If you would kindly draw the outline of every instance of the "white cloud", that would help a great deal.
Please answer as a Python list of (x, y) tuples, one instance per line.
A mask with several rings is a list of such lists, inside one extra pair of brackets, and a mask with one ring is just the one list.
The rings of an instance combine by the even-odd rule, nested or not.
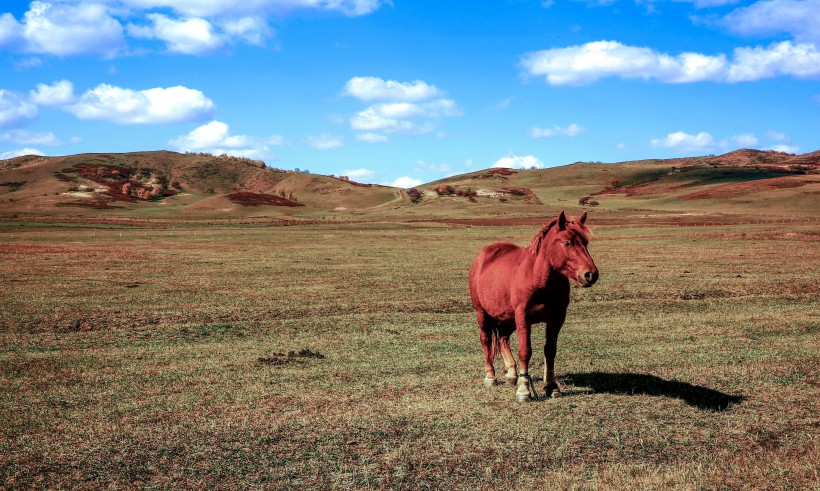
[[(25, 71), (43, 66), (43, 59), (36, 57), (29, 57), (18, 60), (14, 62), (13, 66), (15, 70), (20, 72)], [(0, 46), (2, 46), (2, 41), (0, 41)]]
[(109, 121), (121, 124), (152, 124), (173, 123), (196, 120), (208, 116), (215, 106), (201, 91), (181, 86), (165, 88), (155, 88), (138, 91), (118, 87), (106, 84), (102, 84), (83, 93), (75, 104), (67, 105), (64, 109), (81, 119), (92, 119)]
[(164, 41), (169, 51), (178, 53), (198, 55), (202, 55), (214, 52), (223, 46), (224, 42), (223, 38), (215, 32), (215, 28), (208, 20), (200, 18), (189, 18), (182, 20), (173, 19), (161, 14), (149, 14), (145, 16), (152, 22), (152, 26), (142, 26), (128, 25), (128, 33), (136, 38), (157, 39)]
[(0, 89), (0, 127), (16, 126), (26, 119), (30, 119), (36, 117), (38, 108), (16, 92)]
[(389, 141), (389, 138), (385, 135), (377, 133), (367, 132), (363, 133), (357, 133), (356, 138), (358, 141), (370, 143), (383, 143)]
[(354, 97), (365, 102), (379, 101), (416, 102), (430, 99), (443, 94), (439, 89), (420, 80), (405, 83), (392, 80), (385, 80), (375, 77), (353, 77), (345, 85), (343, 93)]
[(215, 120), (198, 127), (188, 133), (170, 141), (169, 144), (183, 152), (204, 152), (218, 155), (225, 154), (260, 159), (271, 159), (270, 146), (281, 145), (285, 143), (285, 139), (277, 135), (265, 138), (257, 138), (244, 135), (232, 135), (229, 126), (223, 122)]
[(590, 83), (602, 78), (617, 77), (628, 79), (654, 79), (664, 83), (681, 83), (707, 81), (731, 83), (764, 79), (779, 76), (794, 76), (804, 78), (820, 78), (820, 51), (813, 44), (794, 44), (788, 41), (773, 44), (767, 47), (735, 48), (731, 62), (722, 54), (714, 56), (689, 52), (673, 56), (655, 51), (649, 48), (629, 46), (613, 41), (597, 41), (578, 46), (552, 49), (525, 54), (520, 64), (529, 75), (544, 76), (550, 85), (574, 85)]
[(689, 151), (704, 150), (715, 146), (714, 138), (708, 132), (700, 132), (695, 135), (686, 133), (682, 131), (670, 133), (665, 137), (651, 140), (651, 146), (655, 148), (668, 148), (683, 151)]
[(423, 184), (423, 181), (413, 178), (407, 176), (403, 176), (398, 178), (388, 185), (395, 187), (405, 189), (411, 188), (419, 185)]
[(62, 145), (62, 141), (51, 132), (45, 133), (34, 133), (23, 130), (10, 130), (12, 131), (0, 134), (0, 141), (9, 141), (23, 145), (38, 145), (55, 146)]
[(321, 150), (325, 150), (343, 147), (344, 143), (340, 137), (328, 134), (322, 134), (320, 135), (314, 135), (308, 136), (308, 143), (313, 147)]
[(586, 130), (578, 124), (573, 123), (565, 128), (555, 125), (549, 128), (543, 128), (533, 127), (530, 133), (533, 138), (545, 138), (563, 136), (572, 137), (577, 136), (583, 133)]
[(494, 168), (502, 168), (525, 169), (537, 168), (540, 169), (544, 167), (543, 162), (531, 155), (525, 156), (505, 156), (496, 161), (492, 166)]
[(770, 131), (766, 133), (766, 137), (770, 140), (777, 141), (786, 141), (788, 138), (786, 134), (782, 132), (774, 131)]
[(13, 150), (0, 153), (0, 160), (8, 159), (19, 156), (28, 155), (46, 155), (41, 150), (34, 148), (23, 148), (19, 149)]
[(272, 13), (286, 13), (297, 10), (303, 10), (336, 11), (348, 16), (359, 16), (372, 13), (388, 1), (380, 0), (257, 0), (245, 2), (230, 0), (122, 0), (123, 4), (136, 8), (147, 10), (164, 7), (169, 8), (183, 15), (203, 17), (213, 16), (234, 15), (238, 13), (246, 13), (258, 15), (266, 15)]
[[(372, 105), (350, 118), (351, 129), (370, 132), (379, 131), (390, 133), (400, 133), (417, 134), (428, 133), (434, 130), (435, 126), (430, 120), (445, 117), (453, 117), (462, 115), (455, 102), (450, 99), (438, 99), (433, 101), (420, 103), (398, 102), (391, 102)], [(419, 119), (423, 121), (413, 121)]]
[(799, 147), (782, 144), (778, 144), (770, 147), (769, 149), (771, 150), (788, 153), (793, 153), (795, 154), (799, 152)]
[(788, 34), (799, 43), (820, 43), (820, 30), (816, 27), (820, 25), (820, 0), (763, 0), (735, 10), (724, 17), (721, 23), (730, 31), (738, 34), (750, 36), (761, 35), (774, 35), (784, 33)]
[(106, 6), (98, 3), (76, 2), (47, 2), (33, 1), (20, 23), (6, 13), (0, 23), (0, 47), (4, 39), (13, 41), (19, 51), (64, 56), (90, 54), (99, 54), (111, 57), (125, 47), (122, 24), (110, 15)]
[(442, 97), (443, 91), (423, 81), (401, 82), (373, 77), (353, 77), (346, 84), (342, 92), (365, 102), (382, 101), (371, 105), (352, 116), (349, 121), (352, 129), (363, 132), (360, 141), (377, 142), (386, 141), (386, 137), (375, 132), (388, 133), (421, 134), (433, 132), (436, 128), (436, 120), (446, 117), (460, 116), (461, 112), (454, 100)]
[(453, 172), (453, 166), (449, 164), (445, 163), (441, 164), (431, 164), (421, 160), (417, 160), (414, 165), (414, 170), (418, 171), (429, 172), (434, 172), (438, 173), (449, 174)]
[(223, 31), (232, 39), (237, 39), (242, 40), (250, 44), (261, 45), (265, 39), (273, 35), (274, 31), (268, 26), (264, 19), (260, 17), (249, 16), (227, 21), (221, 24)]
[(29, 92), (29, 97), (31, 101), (39, 105), (46, 106), (64, 106), (74, 101), (73, 84), (67, 80), (61, 80), (49, 85), (41, 83), (37, 84), (36, 89)]
[(734, 135), (731, 139), (737, 146), (745, 148), (752, 148), (758, 145), (759, 139), (755, 135), (748, 133), (743, 133), (745, 134)]
[(272, 35), (272, 31), (263, 19), (258, 17), (245, 17), (214, 23), (204, 18), (194, 17), (175, 19), (162, 14), (151, 13), (146, 16), (152, 25), (128, 24), (127, 29), (128, 33), (135, 38), (150, 39), (157, 39), (166, 43), (167, 49), (171, 52), (194, 55), (207, 55), (218, 51), (229, 44), (234, 44), (240, 41), (257, 45), (262, 44), (265, 39)]
[(347, 170), (343, 171), (341, 175), (344, 175), (355, 181), (362, 180), (370, 179), (375, 175), (374, 171), (364, 168), (358, 168), (360, 169)]
[[(171, 52), (200, 55), (213, 52), (224, 46), (241, 42), (259, 45), (274, 33), (265, 20), (272, 16), (281, 16), (298, 10), (337, 12), (350, 16), (366, 15), (375, 11), (390, 0), (257, 0), (246, 2), (230, 0), (48, 0), (31, 2), (29, 8), (19, 20), (10, 13), (0, 13), (0, 48), (22, 53), (33, 53), (57, 56), (66, 56), (95, 54), (110, 57), (125, 54), (133, 50), (128, 46), (126, 35), (139, 39), (158, 39), (166, 42)], [(156, 12), (162, 9), (170, 9), (171, 15)]]

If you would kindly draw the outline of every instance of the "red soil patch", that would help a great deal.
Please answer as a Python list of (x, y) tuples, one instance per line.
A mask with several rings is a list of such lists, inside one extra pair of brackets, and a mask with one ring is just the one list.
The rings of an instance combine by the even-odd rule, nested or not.
[(800, 187), (811, 184), (818, 184), (818, 181), (803, 179), (796, 179), (792, 177), (780, 177), (747, 182), (722, 185), (717, 187), (692, 193), (680, 197), (687, 200), (706, 199), (721, 199), (738, 197), (758, 192), (772, 191), (778, 189), (783, 189)]
[(506, 179), (508, 177), (518, 172), (512, 169), (504, 168), (493, 168), (488, 170), (484, 173), (478, 176), (480, 179), (484, 179), (498, 177)]
[[(102, 193), (112, 200), (117, 201), (134, 203), (140, 201), (147, 201), (158, 200), (178, 193), (173, 190), (167, 188), (167, 182), (154, 184), (142, 182), (140, 175), (134, 176), (134, 169), (110, 164), (95, 164), (81, 163), (68, 168), (62, 169), (61, 173), (55, 173), (58, 180), (67, 181), (74, 180), (70, 174), (75, 174), (106, 187), (108, 190)], [(72, 204), (67, 204), (62, 206), (76, 206), (100, 209), (107, 209), (98, 203), (77, 202)]]
[(122, 209), (125, 207), (119, 206), (111, 206), (110, 201), (104, 198), (102, 199), (92, 199), (80, 201), (75, 201), (55, 204), (56, 207), (74, 207), (105, 210), (106, 209)]
[(258, 206), (262, 205), (271, 206), (284, 206), (293, 207), (304, 206), (304, 204), (278, 196), (263, 193), (243, 192), (237, 192), (226, 195), (230, 200), (243, 206)]

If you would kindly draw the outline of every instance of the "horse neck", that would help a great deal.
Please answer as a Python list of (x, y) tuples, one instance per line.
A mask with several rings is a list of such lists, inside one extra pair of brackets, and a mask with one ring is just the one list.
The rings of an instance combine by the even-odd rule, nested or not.
[(552, 267), (550, 259), (550, 248), (553, 243), (552, 239), (557, 231), (555, 227), (548, 231), (544, 238), (538, 252), (535, 256), (532, 272), (536, 283), (540, 290), (547, 288), (549, 284), (562, 275)]

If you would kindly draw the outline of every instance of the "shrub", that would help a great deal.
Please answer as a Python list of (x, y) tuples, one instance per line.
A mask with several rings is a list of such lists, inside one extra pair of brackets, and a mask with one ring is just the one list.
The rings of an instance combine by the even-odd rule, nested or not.
[(422, 194), (418, 189), (414, 187), (407, 190), (407, 194), (409, 198), (412, 203), (417, 203), (421, 201), (422, 199)]

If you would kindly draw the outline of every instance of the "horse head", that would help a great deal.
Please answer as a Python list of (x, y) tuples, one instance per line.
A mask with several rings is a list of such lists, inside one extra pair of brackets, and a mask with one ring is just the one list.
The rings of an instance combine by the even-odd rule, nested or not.
[(578, 220), (567, 218), (563, 210), (555, 221), (553, 220), (547, 230), (553, 233), (545, 233), (543, 239), (546, 243), (540, 248), (545, 249), (551, 267), (565, 276), (573, 282), (583, 287), (590, 287), (598, 280), (599, 272), (587, 249), (590, 232), (585, 223), (587, 215), (585, 211)]

